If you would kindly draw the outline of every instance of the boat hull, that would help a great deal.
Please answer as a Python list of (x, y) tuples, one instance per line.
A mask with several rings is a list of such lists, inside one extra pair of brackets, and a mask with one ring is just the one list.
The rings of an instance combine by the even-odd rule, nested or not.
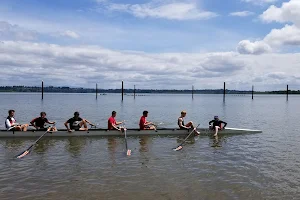
[[(119, 131), (102, 129), (91, 129), (87, 131), (75, 131), (70, 133), (65, 130), (59, 130), (56, 132), (45, 134), (44, 138), (45, 137), (75, 137), (84, 136), (88, 137), (93, 136), (124, 136), (124, 133)], [(167, 129), (149, 130), (127, 129), (127, 136), (136, 136), (151, 135), (155, 136), (160, 135), (187, 135), (192, 130), (169, 129), (165, 128)], [(39, 131), (29, 130), (25, 132), (17, 131), (12, 131), (0, 130), (0, 138), (11, 138), (34, 137), (38, 137), (42, 135), (45, 131)], [(222, 136), (223, 135), (230, 135), (258, 133), (262, 133), (262, 131), (258, 130), (245, 129), (231, 128), (226, 128), (225, 130), (219, 131), (218, 135)], [(201, 135), (210, 135), (214, 133), (213, 131), (207, 128), (200, 128), (196, 130), (201, 131)]]

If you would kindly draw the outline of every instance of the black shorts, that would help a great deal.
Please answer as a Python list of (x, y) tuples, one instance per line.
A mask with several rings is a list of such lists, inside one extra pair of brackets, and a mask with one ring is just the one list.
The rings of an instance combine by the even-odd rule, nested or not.
[(42, 127), (43, 128), (39, 128), (38, 130), (43, 131), (47, 131), (48, 128)]
[(16, 131), (16, 129), (17, 128), (13, 127), (8, 130), (9, 131)]
[(72, 127), (71, 129), (76, 131), (80, 130), (81, 127), (79, 126), (74, 126), (76, 127)]

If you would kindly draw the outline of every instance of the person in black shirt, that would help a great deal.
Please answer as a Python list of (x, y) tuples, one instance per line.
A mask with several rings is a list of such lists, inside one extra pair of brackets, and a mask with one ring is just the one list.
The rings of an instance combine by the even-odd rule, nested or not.
[[(214, 120), (211, 120), (209, 123), (209, 125), (215, 132), (214, 136), (217, 136), (218, 132), (218, 130), (220, 130), (225, 129), (225, 128), (227, 124), (226, 122), (219, 120), (219, 117), (218, 116), (214, 116)], [(211, 124), (211, 123), (213, 123), (212, 127)], [(223, 128), (222, 125), (222, 124), (224, 124)]]
[[(73, 118), (71, 118), (64, 123), (65, 127), (67, 128), (68, 132), (73, 132), (75, 130), (86, 131), (88, 130), (87, 123), (93, 126), (95, 126), (92, 123), (85, 119), (80, 118), (79, 116), (79, 112), (76, 111)], [(69, 127), (68, 125), (69, 123)]]
[(32, 126), (33, 126), (38, 130), (42, 130), (46, 131), (44, 130), (53, 131), (57, 131), (56, 127), (52, 126), (54, 127), (49, 127), (48, 129), (44, 127), (45, 123), (51, 124), (55, 124), (55, 122), (53, 122), (49, 121), (46, 117), (46, 113), (45, 112), (41, 112), (40, 115), (40, 117), (35, 118), (30, 122)]

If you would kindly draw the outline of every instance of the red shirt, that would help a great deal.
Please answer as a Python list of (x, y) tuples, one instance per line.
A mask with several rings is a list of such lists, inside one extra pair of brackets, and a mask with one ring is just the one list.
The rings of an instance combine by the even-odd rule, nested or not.
[(145, 128), (146, 118), (147, 117), (143, 116), (140, 118), (139, 127), (140, 125), (140, 130), (144, 130)]
[(114, 117), (111, 116), (108, 120), (108, 130), (111, 130), (115, 128), (111, 125), (116, 125), (116, 121)]

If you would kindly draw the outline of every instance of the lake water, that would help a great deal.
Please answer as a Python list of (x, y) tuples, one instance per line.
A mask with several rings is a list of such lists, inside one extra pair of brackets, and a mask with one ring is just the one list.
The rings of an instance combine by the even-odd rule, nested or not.
[(13, 156), (26, 149), (35, 139), (0, 139), (0, 200), (21, 199), (42, 200), (49, 199), (129, 199), (208, 199), (228, 200), (237, 199), (300, 199), (300, 159), (299, 136), (300, 124), (298, 120), (300, 115), (300, 96), (290, 96), (287, 102), (285, 96), (275, 95), (256, 95), (253, 101), (250, 96), (227, 95), (224, 102), (222, 95), (195, 95), (193, 101), (190, 95), (155, 95), (139, 96), (135, 99), (131, 96), (125, 96), (122, 103), (120, 94), (99, 95), (97, 101), (94, 94), (45, 94), (42, 102), (40, 94), (15, 93), (9, 94), (0, 93), (0, 104), (1, 128), (3, 128), (8, 109), (15, 109), (17, 121), (24, 123), (39, 115), (40, 111), (45, 111), (49, 120), (56, 121), (59, 127), (63, 127), (63, 123), (73, 115), (74, 111), (79, 111), (81, 116), (105, 128), (112, 110), (117, 111), (117, 117), (118, 121), (125, 120), (127, 127), (138, 127), (138, 122), (143, 110), (149, 110), (149, 120), (160, 124), (160, 127), (175, 127), (181, 110), (187, 110), (187, 120), (192, 120), (196, 123), (201, 123), (200, 127), (208, 127), (208, 122), (215, 114), (228, 123), (228, 127), (259, 129), (264, 133), (221, 137), (217, 140), (206, 136), (202, 136), (188, 140), (182, 151), (176, 152), (172, 151), (183, 139), (178, 137), (128, 137), (128, 144), (133, 153), (129, 158), (125, 154), (124, 138), (112, 137), (42, 139), (30, 154), (23, 159), (15, 160)]

